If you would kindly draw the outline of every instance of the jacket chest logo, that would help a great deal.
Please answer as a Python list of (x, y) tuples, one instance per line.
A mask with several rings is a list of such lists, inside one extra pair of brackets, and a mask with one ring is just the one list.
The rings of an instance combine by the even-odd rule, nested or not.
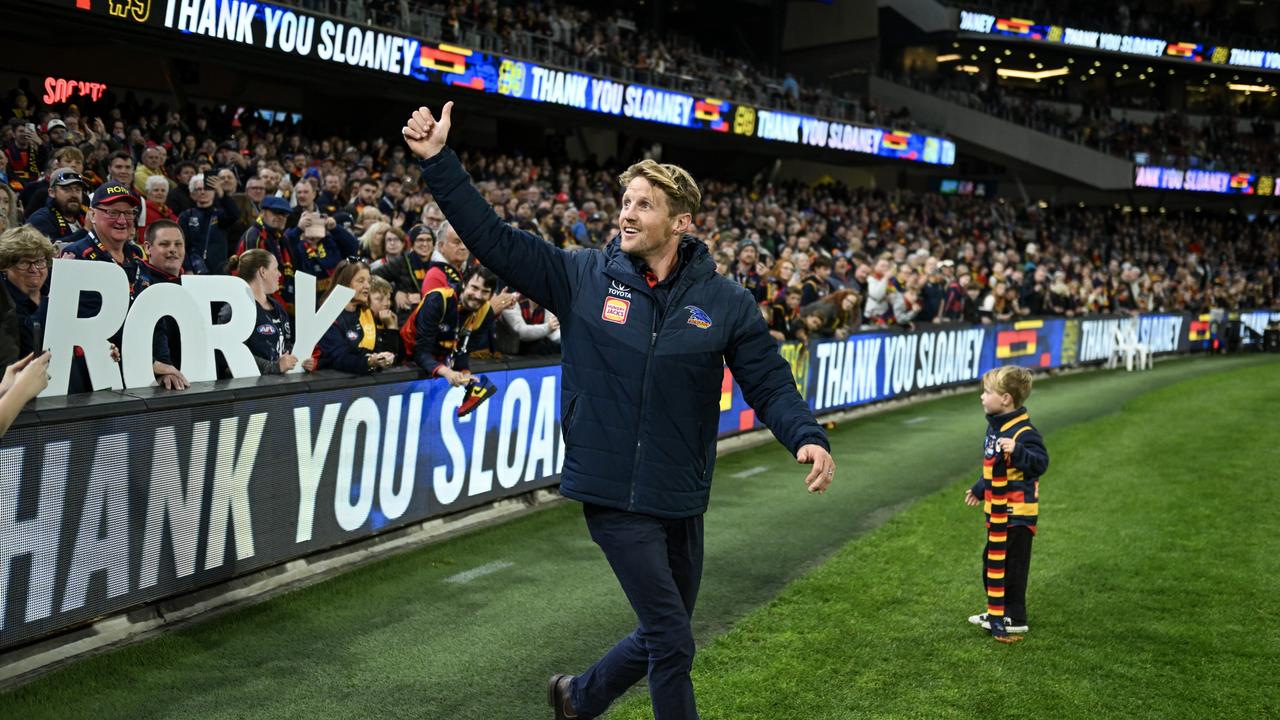
[(707, 329), (712, 326), (712, 321), (708, 314), (700, 308), (691, 305), (684, 308), (691, 313), (686, 323), (700, 329)]
[(629, 287), (613, 279), (608, 290), (608, 294), (611, 296), (628, 300), (632, 300), (632, 295)]
[(609, 322), (617, 324), (625, 324), (629, 313), (630, 301), (611, 296), (605, 298), (602, 314), (602, 319)]

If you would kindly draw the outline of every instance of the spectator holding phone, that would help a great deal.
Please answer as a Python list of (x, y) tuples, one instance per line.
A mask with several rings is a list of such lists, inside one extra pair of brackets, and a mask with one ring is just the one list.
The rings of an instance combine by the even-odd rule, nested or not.
[(34, 123), (29, 122), (18, 126), (15, 131), (13, 140), (3, 149), (8, 161), (8, 176), (11, 183), (17, 183), (15, 190), (21, 192), (21, 188), (39, 178), (42, 165), (40, 154), (42, 141), (37, 132)]
[(195, 206), (183, 212), (177, 219), (186, 240), (187, 252), (185, 270), (197, 274), (223, 274), (231, 247), (228, 236), (230, 230), (238, 220), (239, 210), (229, 194), (224, 192), (223, 183), (216, 175), (201, 173), (191, 177), (189, 188)]
[(353, 234), (340, 225), (331, 217), (326, 217), (318, 213), (304, 213), (299, 220), (298, 226), (285, 232), (286, 244), (295, 272), (307, 272), (316, 277), (316, 291), (323, 294), (329, 290), (331, 281), (344, 258), (356, 257), (359, 252), (359, 241)]

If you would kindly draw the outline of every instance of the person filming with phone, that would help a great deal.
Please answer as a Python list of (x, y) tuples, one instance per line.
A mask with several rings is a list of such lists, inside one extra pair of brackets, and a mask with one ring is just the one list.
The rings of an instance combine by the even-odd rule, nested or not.
[(359, 251), (359, 241), (353, 234), (340, 225), (331, 217), (324, 216), (318, 212), (303, 212), (296, 227), (286, 230), (285, 237), (294, 272), (306, 272), (316, 277), (316, 292), (323, 295), (329, 288), (336, 269), (341, 262), (349, 258), (357, 258)]

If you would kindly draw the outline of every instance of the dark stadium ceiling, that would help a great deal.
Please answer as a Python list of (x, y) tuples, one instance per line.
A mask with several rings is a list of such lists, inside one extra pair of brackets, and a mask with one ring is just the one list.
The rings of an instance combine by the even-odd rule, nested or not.
[(895, 74), (906, 73), (927, 78), (968, 75), (1028, 90), (1041, 90), (1047, 97), (1068, 94), (1060, 99), (1078, 101), (1083, 95), (1113, 97), (1117, 104), (1139, 108), (1164, 106), (1173, 97), (1185, 98), (1187, 109), (1194, 112), (1199, 96), (1227, 97), (1238, 103), (1248, 100), (1256, 113), (1269, 114), (1280, 108), (1280, 74), (1242, 68), (1162, 62), (1153, 59), (1094, 52), (1088, 53), (990, 38), (977, 39), (962, 37), (929, 44), (886, 50), (886, 62)]

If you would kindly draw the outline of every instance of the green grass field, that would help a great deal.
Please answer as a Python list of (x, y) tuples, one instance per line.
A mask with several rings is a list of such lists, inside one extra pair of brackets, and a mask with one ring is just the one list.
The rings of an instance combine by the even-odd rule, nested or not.
[[(1280, 364), (1269, 358), (1171, 360), (1146, 373), (1085, 373), (1039, 383), (1028, 406), (1051, 451), (1029, 589), (1031, 630), (1023, 644), (1000, 646), (964, 621), (983, 604), (977, 569), (983, 533), (980, 511), (962, 506), (961, 494), (976, 472), (983, 424), (976, 391), (910, 406), (845, 423), (831, 435), (840, 467), (837, 487), (823, 497), (804, 493), (801, 470), (776, 444), (721, 458), (707, 524), (706, 572), (695, 622), (701, 650), (694, 673), (704, 718), (1176, 718), (1280, 716), (1280, 513)], [(602, 557), (588, 539), (577, 504), (569, 504), (378, 562), (308, 588), (82, 662), (0, 696), (0, 718), (545, 718), (544, 681), (551, 672), (579, 670), (630, 629), (633, 618)], [(650, 717), (642, 687), (608, 716), (612, 720)], [(496, 570), (463, 584), (449, 579), (479, 566)]]

